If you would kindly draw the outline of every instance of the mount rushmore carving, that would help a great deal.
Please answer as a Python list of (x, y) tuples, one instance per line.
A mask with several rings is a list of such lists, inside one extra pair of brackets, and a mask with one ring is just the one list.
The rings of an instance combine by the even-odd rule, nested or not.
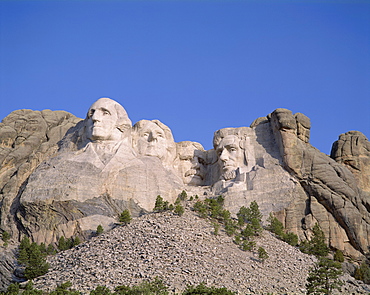
[[(56, 241), (60, 236), (87, 236), (100, 224), (107, 228), (113, 227), (120, 213), (127, 208), (135, 216), (152, 211), (157, 194), (173, 204), (182, 189), (201, 198), (224, 195), (226, 208), (235, 214), (241, 206), (247, 206), (256, 199), (265, 218), (271, 212), (280, 219), (288, 230), (297, 234), (301, 240), (310, 238), (311, 230), (316, 222), (320, 224), (331, 247), (342, 250), (345, 254), (356, 257), (367, 251), (370, 241), (370, 190), (369, 177), (358, 172), (360, 168), (367, 173), (370, 159), (370, 144), (361, 132), (347, 132), (333, 147), (332, 158), (320, 152), (309, 144), (310, 119), (299, 113), (294, 115), (287, 109), (277, 109), (266, 117), (258, 118), (250, 127), (226, 128), (214, 132), (213, 149), (206, 151), (199, 143), (187, 141), (175, 143), (171, 129), (158, 120), (142, 120), (133, 125), (124, 108), (116, 102), (108, 98), (101, 98), (92, 104), (85, 119), (81, 120), (66, 112), (20, 110), (12, 113), (0, 123), (0, 193), (1, 205), (0, 226), (15, 238), (28, 234), (34, 241), (48, 243)], [(353, 149), (342, 148), (350, 141)]]

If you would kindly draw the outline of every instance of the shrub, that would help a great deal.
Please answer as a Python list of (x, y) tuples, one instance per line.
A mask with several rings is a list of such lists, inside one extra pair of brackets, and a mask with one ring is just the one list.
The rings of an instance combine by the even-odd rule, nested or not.
[(103, 227), (101, 226), (103, 225), (98, 225), (96, 231), (96, 235), (99, 235), (103, 233), (104, 231)]
[(357, 268), (356, 269), (354, 276), (357, 280), (361, 280), (362, 281), (366, 284), (370, 284), (370, 267), (366, 262), (362, 262), (360, 266)]
[(184, 291), (182, 294), (183, 295), (230, 295), (237, 294), (229, 290), (224, 287), (220, 288), (213, 287), (208, 287), (203, 283), (202, 283), (198, 285), (194, 287), (195, 286), (188, 286)]
[(225, 222), (225, 231), (228, 236), (231, 236), (235, 234), (237, 229), (237, 225), (235, 221), (230, 219)]
[(265, 249), (263, 247), (259, 247), (258, 250), (258, 254), (259, 258), (263, 263), (267, 258), (268, 260), (269, 256)]
[(90, 295), (110, 295), (112, 294), (110, 290), (106, 287), (104, 286), (100, 286), (100, 285), (95, 288), (95, 289), (90, 292)]
[(219, 233), (220, 224), (216, 223), (218, 222), (213, 222), (214, 231), (214, 235), (218, 235)]
[(177, 204), (175, 207), (174, 212), (176, 214), (180, 216), (181, 216), (183, 215), (185, 211), (182, 205), (181, 204)]
[(4, 294), (0, 292), (0, 294), (9, 295), (16, 295), (20, 294), (27, 295), (42, 295), (43, 293), (43, 291), (39, 290), (33, 288), (33, 283), (31, 279), (30, 281), (28, 281), (26, 285), (23, 287), (20, 286), (19, 283), (12, 283), (12, 284), (8, 286), (7, 290)]
[(179, 197), (178, 195), (179, 200), (184, 201), (187, 199), (187, 194), (185, 190), (183, 190), (179, 195)]
[(120, 222), (125, 225), (129, 224), (131, 222), (132, 218), (129, 210), (127, 209), (125, 209), (121, 214), (119, 218), (119, 222)]
[(49, 295), (80, 295), (81, 293), (73, 289), (71, 289), (72, 283), (69, 281), (63, 283), (62, 284), (57, 286), (55, 290), (50, 293)]
[(8, 243), (9, 240), (11, 236), (10, 235), (7, 231), (4, 231), (2, 234), (2, 239), (4, 243), (4, 246), (7, 247)]
[(343, 262), (344, 262), (344, 256), (342, 251), (338, 249), (337, 249), (335, 253), (334, 254), (334, 261)]
[(160, 295), (167, 295), (168, 293), (168, 289), (160, 279), (156, 278), (155, 277), (154, 281), (150, 282), (145, 281), (140, 284), (136, 286), (131, 287), (127, 286), (119, 286), (115, 288), (115, 293), (113, 294), (122, 295), (153, 295), (151, 294)]
[(241, 249), (244, 251), (252, 251), (256, 246), (256, 242), (253, 240), (244, 240), (241, 244)]
[(295, 234), (291, 232), (290, 232), (283, 234), (283, 236), (282, 240), (292, 246), (297, 246), (298, 244), (298, 236)]

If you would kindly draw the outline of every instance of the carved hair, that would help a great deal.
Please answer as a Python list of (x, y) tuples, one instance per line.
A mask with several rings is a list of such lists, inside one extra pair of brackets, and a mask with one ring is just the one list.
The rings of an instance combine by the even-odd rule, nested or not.
[(213, 144), (215, 151), (222, 140), (224, 138), (227, 136), (232, 135), (237, 136), (239, 140), (239, 147), (244, 150), (247, 148), (247, 143), (249, 138), (248, 135), (248, 127), (241, 127), (237, 128), (227, 128), (221, 129), (217, 131), (214, 133)]

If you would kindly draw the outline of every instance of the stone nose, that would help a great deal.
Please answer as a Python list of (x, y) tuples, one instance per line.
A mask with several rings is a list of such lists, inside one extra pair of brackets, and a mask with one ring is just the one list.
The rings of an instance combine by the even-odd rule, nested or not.
[(220, 160), (224, 162), (228, 160), (229, 156), (228, 158), (228, 153), (226, 149), (224, 149), (221, 153), (219, 157)]
[(151, 132), (150, 132), (148, 137), (148, 141), (151, 142), (152, 141), (156, 141), (157, 139), (157, 137), (155, 133)]
[(92, 116), (92, 118), (91, 116), (93, 122), (100, 122), (101, 120), (102, 114), (100, 112), (96, 111), (95, 111)]

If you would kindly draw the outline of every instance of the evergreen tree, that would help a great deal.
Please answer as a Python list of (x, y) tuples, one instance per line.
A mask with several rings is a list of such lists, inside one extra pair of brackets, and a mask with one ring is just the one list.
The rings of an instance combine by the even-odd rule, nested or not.
[(182, 205), (181, 204), (177, 204), (175, 207), (174, 212), (176, 214), (180, 216), (181, 216), (183, 215), (185, 211)]
[(71, 289), (72, 283), (69, 281), (63, 283), (62, 284), (57, 286), (55, 290), (50, 293), (49, 295), (80, 295), (81, 293), (73, 289)]
[(110, 295), (112, 294), (110, 290), (107, 287), (103, 286), (97, 286), (95, 289), (90, 292), (90, 295)]
[(284, 234), (284, 227), (282, 223), (275, 217), (270, 213), (269, 217), (267, 220), (268, 224), (266, 229), (273, 233), (279, 238), (282, 239)]
[(317, 222), (313, 228), (313, 235), (310, 241), (306, 241), (302, 242), (300, 246), (300, 250), (304, 253), (314, 255), (317, 257), (324, 257), (328, 255), (329, 251), (329, 247), (326, 245), (325, 240), (325, 236), (319, 225), (318, 226)]
[(183, 295), (232, 295), (237, 294), (229, 290), (224, 287), (220, 288), (213, 287), (208, 287), (203, 283), (202, 283), (198, 285), (194, 287), (195, 286), (188, 286), (184, 291), (182, 294)]
[(58, 247), (59, 251), (63, 251), (68, 249), (68, 246), (66, 241), (64, 237), (62, 236), (61, 236), (58, 241)]
[(298, 236), (295, 234), (291, 232), (287, 232), (289, 233), (284, 233), (283, 236), (282, 240), (292, 246), (297, 246), (298, 244)]
[(103, 225), (99, 225), (97, 226), (96, 235), (99, 235), (103, 233), (104, 231), (103, 227), (101, 226)]
[(159, 194), (156, 199), (155, 206), (153, 210), (155, 212), (161, 212), (165, 209), (162, 208), (164, 208), (164, 204), (163, 199)]
[(267, 259), (269, 258), (269, 256), (265, 249), (263, 247), (259, 247), (258, 250), (259, 259), (263, 262)]
[(256, 201), (252, 201), (249, 207), (247, 208), (243, 206), (242, 206), (237, 214), (239, 226), (240, 224), (241, 226), (246, 223), (250, 227), (246, 230), (252, 232), (252, 235), (258, 235), (262, 230), (261, 222), (262, 220), (262, 215), (259, 209), (259, 207)]
[(356, 269), (354, 276), (357, 280), (361, 280), (362, 281), (366, 284), (370, 284), (370, 267), (365, 261), (363, 262), (362, 262), (360, 266), (357, 268)]
[(28, 263), (29, 259), (29, 249), (31, 245), (29, 238), (25, 236), (26, 237), (23, 237), (20, 243), (18, 250), (18, 261), (19, 263), (24, 265)]
[(2, 239), (4, 243), (4, 247), (7, 247), (8, 243), (9, 240), (11, 236), (10, 235), (7, 231), (4, 231), (2, 234)]
[(334, 257), (334, 261), (343, 262), (344, 262), (344, 256), (342, 251), (338, 249), (337, 249), (335, 253), (333, 259)]
[(73, 239), (73, 246), (72, 244), (73, 247), (79, 245), (81, 242), (80, 238), (77, 236)]
[(129, 210), (127, 209), (125, 209), (121, 214), (119, 218), (119, 222), (120, 222), (125, 225), (129, 224), (131, 222), (132, 218)]
[(27, 279), (32, 279), (47, 273), (48, 269), (49, 269), (49, 265), (46, 261), (46, 253), (42, 253), (39, 247), (36, 243), (31, 243), (30, 247), (28, 252), (29, 258), (28, 262), (24, 265), (26, 266), (24, 274)]
[(320, 257), (318, 262), (316, 262), (313, 268), (311, 268), (307, 281), (306, 287), (307, 289), (307, 294), (325, 294), (330, 295), (334, 289), (340, 289), (340, 287), (343, 283), (339, 278), (340, 275), (342, 275), (341, 264), (328, 258)]

